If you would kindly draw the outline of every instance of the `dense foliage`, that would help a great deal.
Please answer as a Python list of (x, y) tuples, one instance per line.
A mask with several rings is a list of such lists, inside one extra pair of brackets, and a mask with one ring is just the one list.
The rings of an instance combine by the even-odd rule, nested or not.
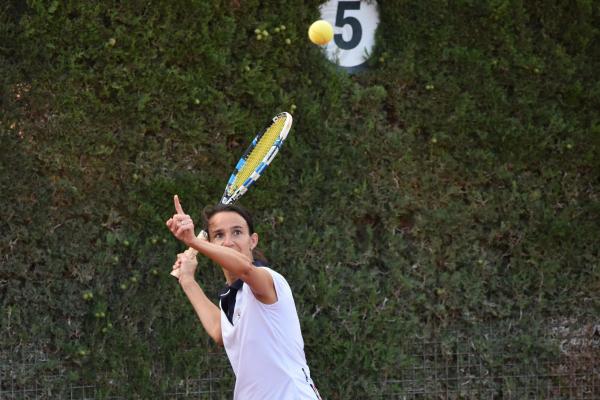
[[(197, 220), (203, 207), (218, 200), (229, 173), (251, 137), (274, 113), (291, 109), (296, 121), (282, 154), (241, 203), (256, 212), (262, 249), (293, 286), (302, 323), (308, 359), (320, 390), (330, 399), (361, 398), (378, 391), (382, 380), (394, 378), (399, 365), (418, 363), (402, 350), (414, 335), (444, 338), (445, 331), (476, 332), (483, 327), (510, 326), (493, 334), (510, 339), (511, 355), (526, 360), (552, 348), (553, 342), (536, 340), (556, 322), (572, 317), (583, 323), (597, 318), (600, 307), (599, 185), (600, 91), (600, 3), (592, 1), (381, 1), (376, 49), (365, 72), (351, 75), (332, 65), (306, 37), (307, 26), (318, 17), (319, 1), (290, 2), (242, 0), (68, 2), (33, 0), (7, 2), (0, 11), (0, 207), (0, 343), (3, 352), (42, 351), (75, 381), (94, 382), (104, 395), (150, 398), (171, 389), (181, 378), (214, 373), (216, 352), (168, 270), (181, 247), (163, 225), (173, 212), (172, 195), (178, 192), (185, 208)], [(197, 277), (208, 293), (215, 293), (224, 280), (218, 268), (203, 262)], [(231, 377), (226, 364), (222, 388), (231, 390)], [(45, 371), (30, 370), (26, 382)]]

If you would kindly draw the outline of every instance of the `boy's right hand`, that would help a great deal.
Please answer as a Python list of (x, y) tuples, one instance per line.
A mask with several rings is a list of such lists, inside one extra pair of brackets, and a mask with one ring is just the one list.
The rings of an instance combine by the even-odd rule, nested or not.
[[(179, 279), (184, 275), (190, 275), (194, 277), (197, 266), (197, 252), (194, 248), (190, 248), (184, 252), (177, 255), (177, 258), (172, 268), (171, 275)], [(207, 235), (205, 231), (201, 231), (197, 237), (202, 240), (207, 240)]]

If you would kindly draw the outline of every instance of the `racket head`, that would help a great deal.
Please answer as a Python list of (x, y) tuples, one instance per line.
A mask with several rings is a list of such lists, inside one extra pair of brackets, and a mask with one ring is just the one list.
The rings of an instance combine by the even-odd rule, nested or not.
[(252, 184), (259, 178), (276, 155), (281, 147), (289, 132), (293, 121), (292, 116), (286, 112), (282, 112), (274, 117), (268, 126), (255, 137), (238, 162), (228, 181), (223, 195), (221, 201), (222, 204), (230, 204), (234, 202), (245, 193)]

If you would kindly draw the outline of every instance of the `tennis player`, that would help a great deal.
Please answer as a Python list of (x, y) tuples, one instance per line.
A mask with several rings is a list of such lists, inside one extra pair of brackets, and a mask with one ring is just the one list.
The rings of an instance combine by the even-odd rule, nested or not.
[[(177, 270), (180, 285), (187, 296), (207, 333), (220, 345), (224, 346), (236, 378), (234, 400), (271, 400), (321, 399), (311, 378), (304, 351), (304, 345), (295, 304), (290, 287), (282, 275), (255, 259), (254, 254), (259, 238), (255, 232), (252, 218), (248, 211), (238, 206), (220, 204), (204, 212), (207, 237), (195, 237), (193, 220), (183, 210), (176, 195), (174, 201), (177, 213), (165, 223), (175, 237), (191, 248), (178, 256), (172, 270)], [(220, 295), (219, 308), (207, 297), (194, 277), (197, 264), (196, 253), (206, 256), (222, 268), (227, 285)]]

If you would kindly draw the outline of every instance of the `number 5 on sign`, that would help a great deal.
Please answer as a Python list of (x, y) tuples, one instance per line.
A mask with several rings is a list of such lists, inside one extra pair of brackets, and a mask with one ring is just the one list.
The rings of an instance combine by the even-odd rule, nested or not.
[(376, 1), (342, 0), (330, 0), (320, 6), (321, 19), (330, 22), (334, 29), (334, 39), (325, 47), (325, 53), (328, 59), (351, 72), (358, 70), (364, 67), (374, 45), (375, 39), (375, 32), (379, 23), (379, 15)]

